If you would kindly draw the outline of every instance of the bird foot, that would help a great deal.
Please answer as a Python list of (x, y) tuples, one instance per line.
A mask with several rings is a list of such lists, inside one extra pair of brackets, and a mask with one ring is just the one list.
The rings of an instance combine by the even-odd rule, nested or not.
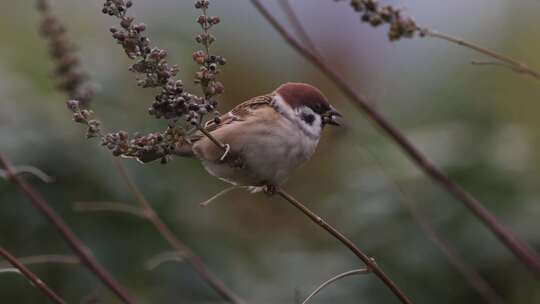
[(278, 187), (274, 185), (267, 185), (263, 187), (263, 192), (269, 196), (272, 196), (277, 193), (278, 189)]

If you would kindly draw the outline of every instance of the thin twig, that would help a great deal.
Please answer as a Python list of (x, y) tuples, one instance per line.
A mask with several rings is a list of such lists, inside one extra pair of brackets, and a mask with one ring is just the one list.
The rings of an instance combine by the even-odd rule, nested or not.
[(358, 275), (362, 275), (370, 273), (370, 270), (366, 268), (361, 268), (363, 269), (358, 269), (345, 272), (337, 275), (324, 282), (313, 291), (302, 303), (302, 304), (306, 304), (316, 295), (326, 287), (331, 284), (341, 279), (349, 276)]
[(480, 296), (484, 299), (485, 303), (498, 304), (504, 303), (503, 299), (499, 296), (495, 289), (470, 265), (466, 261), (452, 245), (441, 235), (437, 231), (433, 224), (416, 205), (407, 194), (405, 190), (401, 186), (387, 171), (382, 161), (377, 157), (376, 153), (365, 147), (365, 150), (369, 153), (380, 168), (384, 176), (393, 184), (395, 189), (399, 192), (402, 199), (399, 200), (404, 208), (408, 211), (413, 219), (420, 227), (423, 232), (431, 241), (444, 255), (452, 266), (464, 277), (468, 284), (478, 292)]
[[(24, 265), (43, 264), (48, 263), (71, 264), (80, 264), (80, 259), (74, 256), (68, 255), (36, 255), (38, 256), (33, 256), (18, 258), (18, 261)], [(8, 266), (0, 263), (0, 268), (4, 268)]]
[(150, 258), (145, 264), (147, 269), (152, 270), (153, 270), (158, 267), (162, 264), (166, 262), (172, 261), (183, 262), (186, 258), (182, 255), (178, 255), (180, 254), (176, 251), (172, 251), (174, 252), (163, 252), (156, 255)]
[(10, 267), (8, 268), (1, 268), (0, 270), (0, 274), (5, 273), (13, 273), (21, 275), (24, 275), (16, 268)]
[(178, 239), (157, 214), (145, 197), (133, 181), (122, 164), (120, 160), (113, 159), (115, 165), (119, 173), (131, 192), (135, 197), (140, 206), (144, 209), (148, 219), (155, 227), (162, 236), (180, 256), (185, 257), (185, 261), (197, 272), (204, 281), (226, 300), (235, 304), (241, 304), (246, 303), (232, 291), (218, 278), (208, 270), (202, 259), (193, 252), (188, 246)]
[(471, 60), (471, 64), (473, 65), (482, 66), (497, 66), (507, 68), (519, 73), (521, 73), (516, 67), (510, 64), (504, 62), (496, 61), (485, 61), (475, 60)]
[[(20, 166), (13, 168), (13, 173), (19, 175), (19, 174), (23, 174), (25, 173), (30, 174), (36, 177), (45, 183), (50, 183), (54, 182), (54, 178), (53, 178), (38, 168), (31, 166)], [(0, 169), (0, 177), (7, 179), (8, 175), (5, 171)]]
[(367, 265), (370, 270), (374, 272), (381, 281), (399, 298), (402, 303), (412, 303), (411, 301), (400, 289), (383, 271), (374, 261), (374, 260), (361, 251), (353, 242), (331, 225), (304, 205), (282, 189), (278, 189), (276, 193), (295, 207), (307, 216), (316, 224), (323, 228), (353, 252), (361, 261)]
[(98, 202), (76, 202), (74, 205), (74, 210), (81, 212), (89, 212), (87, 211), (96, 212), (119, 212), (137, 216), (141, 218), (148, 219), (148, 215), (142, 208), (130, 206), (130, 205), (120, 203)]
[(308, 33), (306, 29), (303, 25), (299, 17), (291, 5), (289, 0), (280, 0), (277, 2), (281, 5), (282, 9), (301, 40), (306, 46), (314, 52), (318, 54), (317, 48), (315, 44)]
[(48, 298), (56, 303), (62, 304), (66, 303), (62, 298), (53, 291), (38, 277), (13, 256), (3, 248), (0, 246), (0, 255), (6, 259), (12, 265), (20, 271), (29, 281), (43, 292)]
[[(401, 194), (402, 200), (400, 200), (405, 208), (411, 215), (418, 224), (424, 233), (443, 253), (448, 259), (450, 264), (456, 268), (465, 278), (469, 284), (482, 296), (487, 303), (503, 303), (502, 299), (483, 277), (473, 268), (467, 264), (455, 248), (438, 233), (428, 218), (423, 215), (422, 213), (409, 198), (396, 180), (395, 181), (385, 169), (384, 165), (377, 156), (368, 147), (363, 147), (372, 157), (379, 166), (382, 172)], [(306, 46), (310, 48), (312, 52), (321, 57), (316, 45), (313, 43), (311, 38), (302, 25), (297, 15), (290, 5), (288, 0), (281, 0), (285, 14), (292, 24), (295, 26), (295, 30), (299, 35)], [(505, 63), (494, 62), (510, 67)]]
[(462, 188), (436, 167), (404, 136), (398, 128), (393, 125), (371, 106), (367, 98), (357, 93), (344, 77), (334, 68), (300, 43), (290, 34), (258, 0), (250, 0), (253, 4), (282, 37), (287, 43), (323, 72), (361, 111), (391, 139), (399, 146), (402, 150), (422, 171), (463, 204), (484, 223), (511, 252), (533, 273), (540, 275), (540, 256), (527, 244), (506, 227), (474, 197)]
[(361, 15), (361, 21), (375, 27), (385, 24), (389, 26), (388, 33), (388, 38), (392, 41), (396, 41), (403, 38), (428, 37), (441, 39), (451, 43), (456, 44), (480, 53), (512, 66), (514, 71), (530, 76), (540, 81), (540, 72), (531, 68), (525, 64), (510, 57), (478, 45), (444, 33), (440, 33), (429, 28), (418, 26), (414, 19), (403, 14), (403, 10), (390, 5), (378, 5), (378, 0), (350, 0), (350, 5), (355, 11)]
[(528, 75), (540, 81), (540, 72), (537, 71), (525, 64), (509, 57), (505, 55), (501, 54), (489, 49), (482, 47), (457, 37), (455, 37), (429, 29), (419, 29), (420, 33), (428, 37), (436, 38), (468, 48), (485, 55), (495, 59), (510, 66), (512, 70), (516, 71), (516, 72)]
[(28, 183), (17, 175), (13, 173), (11, 166), (3, 154), (0, 153), (0, 165), (8, 174), (9, 179), (21, 192), (25, 194), (32, 203), (34, 207), (42, 213), (60, 233), (64, 239), (81, 260), (82, 263), (90, 270), (125, 303), (130, 304), (136, 303), (125, 290), (108, 272), (92, 255), (86, 246), (73, 232), (58, 214), (52, 209), (47, 201)]
[(215, 195), (210, 198), (199, 204), (202, 207), (206, 207), (215, 200), (230, 192), (234, 190), (241, 189), (249, 189), (249, 187), (247, 186), (232, 186), (221, 191)]

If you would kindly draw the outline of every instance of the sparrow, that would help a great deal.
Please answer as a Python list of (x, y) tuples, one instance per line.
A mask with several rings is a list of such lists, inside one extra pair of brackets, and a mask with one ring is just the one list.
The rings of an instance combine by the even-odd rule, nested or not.
[(285, 83), (271, 93), (253, 98), (238, 105), (229, 112), (214, 120), (209, 121), (204, 127), (207, 132), (227, 147), (225, 151), (200, 131), (189, 138), (185, 138), (176, 143), (176, 155), (198, 158), (208, 173), (235, 186), (248, 186), (254, 191), (276, 188), (283, 184), (292, 172), (311, 158), (319, 142), (322, 131), (326, 125), (340, 125), (338, 118), (342, 116), (328, 101), (321, 91), (311, 85), (302, 83)]

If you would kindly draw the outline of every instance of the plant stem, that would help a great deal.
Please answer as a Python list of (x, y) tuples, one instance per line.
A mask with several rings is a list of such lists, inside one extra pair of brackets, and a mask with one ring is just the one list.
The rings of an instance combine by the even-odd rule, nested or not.
[[(489, 284), (474, 268), (467, 264), (465, 260), (451, 244), (441, 235), (437, 231), (429, 219), (415, 206), (414, 202), (410, 201), (405, 192), (395, 180), (386, 171), (384, 165), (372, 151), (365, 147), (365, 150), (370, 154), (381, 169), (382, 173), (392, 182), (401, 195), (403, 199), (400, 201), (405, 209), (410, 213), (413, 219), (420, 227), (424, 233), (447, 258), (450, 264), (460, 273), (461, 273), (470, 286), (476, 290), (486, 303), (498, 304), (503, 303), (502, 299), (497, 293)], [(322, 58), (322, 56), (308, 34), (288, 0), (281, 0), (280, 2), (287, 17), (304, 44), (315, 54)], [(507, 63), (495, 62), (495, 64), (501, 64), (511, 68), (513, 67)], [(311, 296), (306, 299), (304, 303), (311, 297), (321, 290), (317, 289)], [(320, 288), (329, 284), (331, 279), (323, 284)]]
[(369, 256), (362, 252), (352, 241), (323, 219), (282, 189), (278, 189), (276, 193), (295, 207), (307, 216), (316, 224), (320, 226), (352, 251), (362, 262), (368, 266), (369, 270), (376, 274), (379, 279), (396, 295), (402, 303), (412, 304), (412, 302), (400, 289)]
[(38, 288), (51, 300), (56, 303), (61, 304), (67, 303), (58, 295), (53, 291), (38, 277), (19, 261), (2, 247), (0, 247), (0, 256), (4, 257), (8, 262), (16, 268), (34, 285)]
[[(34, 256), (22, 257), (17, 258), (20, 263), (24, 265), (43, 264), (51, 263), (68, 264), (80, 264), (80, 259), (74, 256), (68, 255), (56, 255), (38, 255)], [(5, 265), (0, 264), (0, 268), (4, 268)]]
[(540, 81), (540, 72), (537, 71), (531, 68), (527, 65), (518, 61), (507, 56), (488, 49), (477, 45), (459, 38), (442, 33), (433, 30), (427, 29), (419, 29), (420, 33), (428, 37), (436, 38), (468, 48), (500, 61), (509, 65), (514, 71), (531, 76), (536, 79)]
[(14, 173), (11, 166), (5, 157), (0, 152), (0, 166), (3, 167), (7, 174), (9, 179), (21, 192), (25, 194), (32, 203), (34, 207), (40, 211), (60, 233), (67, 243), (81, 260), (82, 263), (90, 270), (112, 291), (126, 304), (136, 303), (127, 292), (92, 255), (89, 250), (85, 245), (73, 232), (58, 214), (51, 208), (49, 204), (31, 185)]
[(527, 244), (501, 223), (474, 197), (462, 188), (441, 171), (408, 140), (402, 132), (383, 117), (369, 102), (365, 97), (357, 93), (344, 77), (319, 57), (297, 41), (258, 0), (251, 0), (252, 3), (289, 45), (322, 71), (368, 118), (382, 130), (384, 134), (394, 141), (411, 160), (417, 166), (428, 176), (454, 197), (465, 205), (476, 217), (481, 220), (502, 243), (534, 274), (540, 275), (540, 256)]
[(358, 269), (345, 272), (337, 275), (331, 278), (324, 282), (315, 289), (302, 303), (302, 304), (306, 304), (316, 295), (326, 287), (331, 284), (341, 279), (349, 276), (358, 275), (362, 275), (370, 273), (369, 269), (362, 268), (364, 269)]
[(383, 163), (374, 152), (370, 150), (366, 146), (365, 150), (371, 155), (373, 159), (379, 166), (383, 174), (389, 181), (393, 183), (395, 188), (400, 194), (402, 199), (399, 200), (403, 207), (408, 211), (412, 218), (419, 226), (427, 238), (442, 252), (449, 262), (464, 278), (469, 285), (481, 296), (485, 303), (496, 304), (500, 304), (504, 303), (503, 299), (499, 296), (496, 290), (483, 278), (479, 272), (466, 262), (464, 258), (452, 244), (441, 235), (434, 226), (432, 222), (416, 205), (397, 181), (387, 171)]
[(144, 210), (146, 217), (154, 226), (160, 234), (180, 256), (184, 257), (185, 260), (202, 279), (220, 295), (226, 300), (234, 304), (244, 304), (245, 302), (225, 285), (221, 280), (208, 270), (202, 259), (198, 256), (185, 244), (179, 239), (175, 235), (167, 226), (157, 214), (143, 194), (131, 178), (122, 164), (121, 161), (115, 158), (113, 161), (122, 179), (126, 184), (136, 199), (139, 204)]

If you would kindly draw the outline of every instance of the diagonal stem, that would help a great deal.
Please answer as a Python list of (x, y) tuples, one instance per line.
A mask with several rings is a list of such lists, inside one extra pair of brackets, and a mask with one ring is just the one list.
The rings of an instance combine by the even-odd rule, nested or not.
[(56, 303), (61, 304), (67, 303), (58, 295), (53, 291), (38, 277), (25, 266), (16, 258), (9, 253), (4, 248), (0, 247), (0, 256), (4, 257), (7, 261), (17, 269), (31, 282), (39, 289), (51, 300)]
[[(68, 255), (62, 255), (52, 254), (50, 255), (40, 255), (25, 257), (21, 257), (17, 258), (20, 263), (24, 265), (43, 264), (49, 263), (72, 264), (80, 264), (80, 259), (74, 256)], [(0, 268), (4, 268), (6, 266), (0, 263)]]
[(122, 300), (126, 304), (136, 303), (127, 292), (108, 272), (92, 255), (89, 250), (85, 245), (74, 233), (58, 214), (52, 209), (48, 203), (31, 185), (14, 173), (11, 166), (5, 157), (0, 152), (0, 165), (7, 172), (9, 180), (23, 193), (27, 196), (35, 208), (39, 210), (51, 223), (59, 232), (67, 243), (79, 257), (84, 265), (90, 270)]
[(172, 251), (174, 252), (163, 252), (156, 255), (150, 258), (145, 264), (146, 268), (150, 270), (153, 270), (163, 264), (163, 263), (172, 261), (183, 262), (185, 258), (176, 251)]
[[(19, 166), (14, 168), (13, 169), (13, 173), (16, 174), (20, 174), (27, 173), (32, 175), (36, 177), (45, 183), (51, 183), (55, 180), (50, 176), (48, 175), (38, 168), (31, 166)], [(7, 179), (7, 173), (0, 169), (0, 177)]]
[(393, 179), (389, 172), (385, 168), (382, 161), (377, 157), (376, 153), (370, 150), (366, 147), (365, 149), (379, 166), (383, 174), (390, 182), (394, 184), (395, 189), (400, 193), (402, 198), (400, 201), (402, 205), (409, 213), (413, 219), (419, 226), (425, 235), (444, 255), (452, 266), (461, 274), (471, 287), (475, 289), (485, 302), (491, 304), (502, 304), (504, 302), (493, 287), (483, 278), (479, 272), (466, 262), (463, 257), (454, 246), (440, 234), (434, 226), (431, 220), (422, 212), (410, 198), (397, 180)]
[(76, 202), (74, 206), (74, 211), (85, 212), (89, 211), (98, 212), (119, 212), (132, 215), (139, 217), (143, 219), (149, 219), (146, 211), (138, 207), (133, 207), (129, 205), (120, 203), (110, 203), (106, 202), (102, 203), (98, 202)]
[(428, 29), (422, 29), (418, 28), (419, 32), (426, 37), (436, 38), (465, 47), (485, 55), (493, 58), (509, 66), (513, 70), (519, 73), (525, 74), (530, 76), (540, 81), (540, 72), (537, 71), (525, 64), (507, 56), (464, 40), (453, 36)]
[[(386, 171), (383, 164), (372, 151), (365, 147), (365, 150), (369, 152), (381, 169), (383, 174), (393, 183), (403, 198), (401, 201), (403, 205), (411, 215), (413, 219), (420, 227), (424, 233), (443, 253), (447, 258), (449, 262), (456, 270), (462, 274), (465, 279), (483, 298), (488, 303), (504, 303), (497, 293), (489, 284), (476, 270), (466, 263), (462, 256), (458, 252), (443, 236), (439, 234), (429, 219), (415, 206), (414, 202), (410, 201), (405, 192), (395, 180)], [(288, 0), (281, 0), (280, 2), (287, 17), (300, 37), (302, 41), (313, 53), (322, 58), (324, 57), (317, 51), (317, 46), (314, 44)], [(510, 68), (514, 68), (506, 63), (494, 62), (496, 64), (502, 64)], [(318, 288), (306, 301), (320, 290)]]
[(306, 29), (303, 25), (299, 17), (296, 13), (291, 4), (289, 0), (279, 0), (278, 2), (281, 6), (283, 10), (291, 24), (294, 28), (300, 39), (306, 46), (308, 48), (313, 52), (318, 54), (317, 48), (314, 42), (311, 38)]
[(362, 275), (370, 273), (370, 270), (365, 268), (361, 268), (363, 269), (358, 269), (345, 272), (337, 275), (329, 279), (318, 286), (302, 303), (303, 304), (307, 304), (312, 298), (329, 285), (343, 278), (355, 275)]
[(147, 218), (154, 226), (162, 236), (179, 255), (185, 258), (185, 260), (202, 279), (220, 295), (226, 300), (234, 304), (244, 304), (245, 302), (231, 290), (217, 277), (207, 268), (202, 259), (198, 256), (185, 244), (179, 239), (175, 235), (162, 220), (157, 214), (143, 194), (131, 178), (122, 164), (120, 160), (113, 159), (115, 165), (120, 175), (140, 205), (144, 210)]
[(353, 242), (334, 227), (289, 194), (282, 189), (278, 189), (276, 193), (295, 207), (307, 216), (316, 224), (320, 226), (352, 251), (363, 263), (367, 265), (369, 270), (373, 272), (399, 299), (403, 303), (412, 304), (412, 302), (400, 289), (383, 271), (372, 259), (358, 248)]
[(440, 170), (410, 142), (400, 130), (389, 122), (378, 112), (373, 108), (365, 97), (357, 93), (344, 77), (314, 53), (298, 42), (275, 18), (258, 0), (251, 0), (252, 3), (289, 45), (322, 71), (368, 118), (387, 136), (394, 141), (409, 158), (428, 176), (454, 197), (465, 205), (476, 217), (481, 220), (502, 243), (533, 273), (540, 276), (540, 257), (538, 253), (505, 226), (473, 196), (452, 180)]

